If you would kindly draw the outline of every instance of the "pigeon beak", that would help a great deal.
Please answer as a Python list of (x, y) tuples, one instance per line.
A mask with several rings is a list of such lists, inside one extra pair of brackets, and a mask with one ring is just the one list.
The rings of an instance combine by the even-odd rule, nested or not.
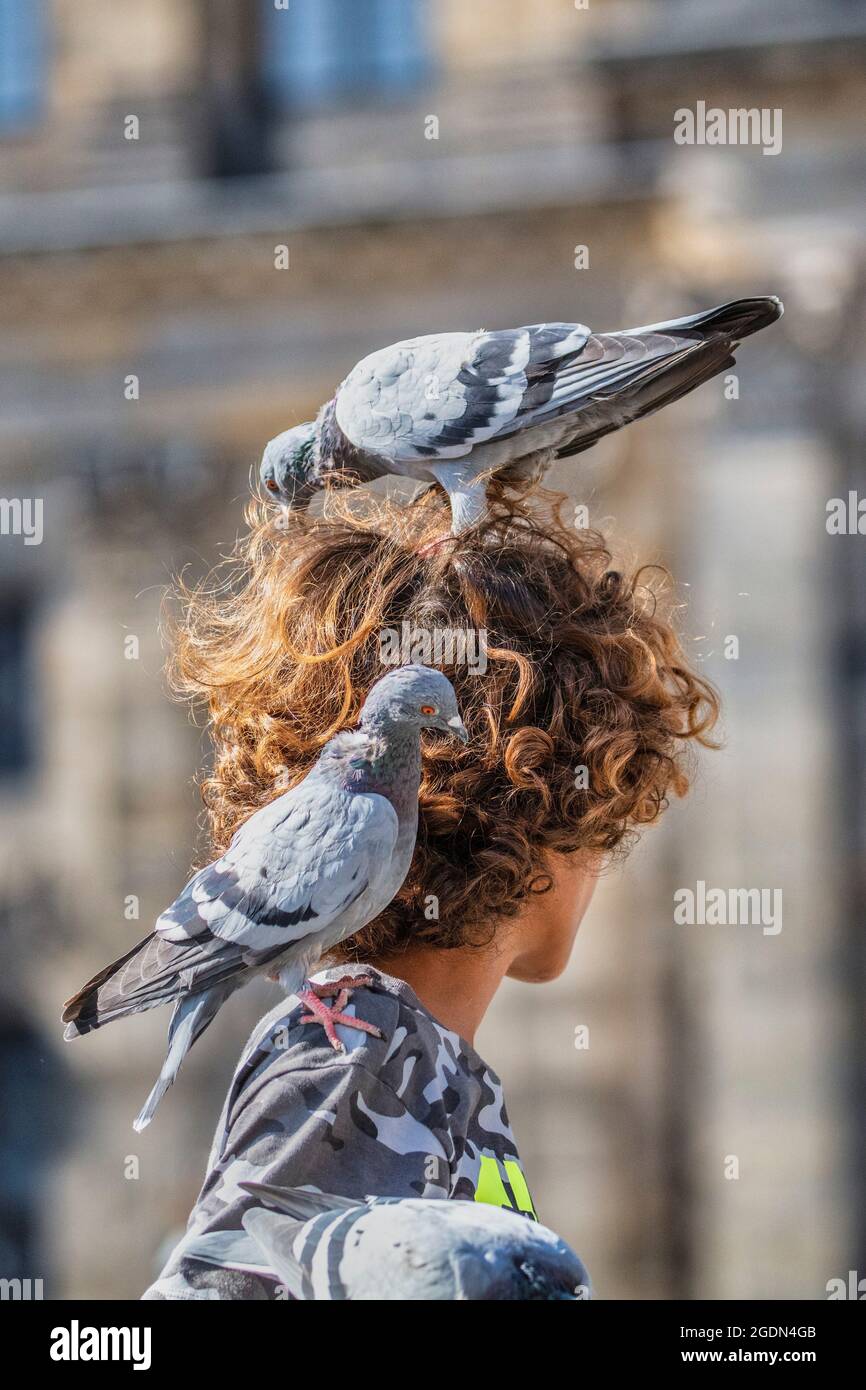
[(447, 721), (448, 727), (454, 734), (464, 745), (468, 744), (469, 738), (468, 732), (459, 716), (455, 715)]

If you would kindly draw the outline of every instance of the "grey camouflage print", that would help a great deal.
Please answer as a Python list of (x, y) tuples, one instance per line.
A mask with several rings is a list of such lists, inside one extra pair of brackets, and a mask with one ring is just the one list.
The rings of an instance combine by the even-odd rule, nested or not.
[[(338, 1027), (346, 1054), (334, 1053), (319, 1027), (300, 1026), (301, 1006), (284, 999), (258, 1024), (245, 1048), (228, 1093), (212, 1147), (204, 1185), (190, 1217), (188, 1232), (242, 1229), (242, 1215), (255, 1201), (239, 1184), (250, 1180), (362, 1198), (368, 1195), (483, 1200), (535, 1216), (520, 1165), (498, 1078), (464, 1040), (438, 1023), (404, 982), (362, 964), (320, 971), (317, 982), (350, 975), (369, 975), (373, 985), (356, 990), (347, 1011), (377, 1025), (385, 1040)], [(278, 1296), (269, 1282), (253, 1275), (215, 1268), (184, 1257), (181, 1243), (144, 1299), (268, 1299)]]

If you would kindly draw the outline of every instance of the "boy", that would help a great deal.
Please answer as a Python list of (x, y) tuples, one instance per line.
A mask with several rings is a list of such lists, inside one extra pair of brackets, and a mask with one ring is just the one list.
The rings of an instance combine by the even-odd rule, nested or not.
[[(477, 529), (431, 551), (429, 539), (442, 528), (431, 498), (418, 507), (381, 509), (371, 525), (349, 511), (324, 520), (295, 518), (290, 532), (262, 523), (241, 544), (233, 583), (185, 594), (185, 612), (176, 634), (175, 678), (183, 693), (208, 702), (217, 757), (203, 790), (217, 853), (252, 810), (304, 775), (323, 742), (353, 719), (400, 632), (414, 645), (402, 660), (426, 660), (455, 635), (484, 660), (447, 666), (471, 740), (458, 752), (438, 740), (425, 748), (418, 842), (409, 878), (389, 909), (341, 947), (334, 966), (314, 977), (344, 1051), (334, 1051), (318, 1018), (284, 999), (259, 1024), (246, 1048), (228, 1093), (189, 1232), (238, 1228), (251, 1198), (239, 1184), (249, 1179), (361, 1197), (370, 1194), (488, 1201), (535, 1216), (497, 1077), (473, 1049), (474, 1034), (504, 976), (535, 983), (555, 978), (564, 968), (603, 862), (688, 788), (685, 753), (692, 742), (707, 744), (719, 708), (713, 687), (690, 669), (658, 594), (615, 572), (601, 537), (501, 500)], [(279, 1298), (273, 1283), (189, 1259), (182, 1241), (145, 1298)], [(381, 1037), (350, 1027), (353, 1016), (375, 1025)]]

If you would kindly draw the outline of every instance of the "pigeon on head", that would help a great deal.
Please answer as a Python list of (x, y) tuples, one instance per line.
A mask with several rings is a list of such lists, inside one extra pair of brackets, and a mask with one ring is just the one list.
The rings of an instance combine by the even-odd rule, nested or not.
[[(356, 730), (339, 733), (326, 744), (304, 780), (257, 811), (238, 829), (224, 855), (194, 875), (175, 902), (160, 916), (151, 934), (92, 978), (64, 1007), (65, 1037), (74, 1038), (115, 1020), (169, 1002), (174, 1004), (166, 1062), (134, 1127), (145, 1128), (188, 1051), (230, 995), (257, 974), (266, 973), (299, 998), (322, 1025), (333, 1047), (343, 1049), (334, 1029), (335, 1022), (376, 1034), (374, 1027), (342, 1012), (351, 989), (365, 983), (363, 977), (302, 989), (305, 980), (322, 956), (379, 914), (397, 893), (410, 867), (417, 833), (422, 729), (433, 729), (467, 742), (452, 684), (441, 672), (418, 664), (392, 669), (369, 690)], [(336, 994), (338, 1003), (329, 1009), (322, 1000)]]
[(487, 481), (494, 476), (507, 482), (540, 478), (554, 461), (585, 451), (605, 435), (668, 405), (732, 366), (738, 343), (781, 317), (783, 305), (773, 296), (740, 300), (682, 318), (609, 333), (596, 333), (580, 323), (551, 322), (492, 332), (450, 332), (413, 338), (376, 351), (357, 364), (312, 421), (281, 434), (265, 448), (260, 478), (271, 497), (288, 507), (302, 507), (329, 482), (361, 482), (392, 473), (443, 487), (449, 496), (455, 536), (481, 521), (487, 513)]

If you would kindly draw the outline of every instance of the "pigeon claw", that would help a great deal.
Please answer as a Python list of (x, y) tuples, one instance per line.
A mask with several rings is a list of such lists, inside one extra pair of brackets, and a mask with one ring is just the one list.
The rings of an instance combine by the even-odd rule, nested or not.
[[(306, 987), (298, 993), (298, 999), (310, 1011), (299, 1019), (300, 1024), (321, 1024), (334, 1051), (345, 1052), (346, 1048), (336, 1034), (336, 1026), (340, 1025), (352, 1030), (364, 1032), (379, 1039), (384, 1038), (381, 1030), (376, 1026), (353, 1015), (348, 1015), (344, 1011), (351, 995), (355, 989), (372, 984), (372, 979), (364, 976), (351, 976), (332, 982), (323, 984), (308, 982)], [(335, 1001), (330, 1005), (324, 1001), (331, 997)]]

